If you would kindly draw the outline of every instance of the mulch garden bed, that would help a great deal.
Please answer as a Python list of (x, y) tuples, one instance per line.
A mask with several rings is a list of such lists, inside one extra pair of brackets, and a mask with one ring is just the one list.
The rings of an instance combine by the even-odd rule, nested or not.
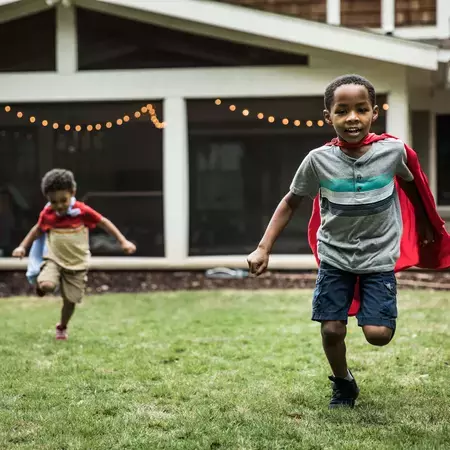
[[(239, 279), (215, 279), (206, 277), (204, 272), (178, 271), (90, 271), (87, 293), (92, 294), (118, 292), (136, 292), (188, 290), (227, 289), (246, 289), (250, 290), (263, 289), (283, 289), (306, 288), (310, 289), (314, 287), (316, 275), (316, 271), (296, 272), (268, 272), (258, 278), (250, 277)], [(397, 274), (399, 286), (404, 288), (419, 289), (450, 290), (450, 271), (432, 272), (422, 272), (410, 270)], [(34, 295), (33, 288), (27, 283), (24, 272), (10, 271), (2, 271), (0, 275), (0, 297)]]

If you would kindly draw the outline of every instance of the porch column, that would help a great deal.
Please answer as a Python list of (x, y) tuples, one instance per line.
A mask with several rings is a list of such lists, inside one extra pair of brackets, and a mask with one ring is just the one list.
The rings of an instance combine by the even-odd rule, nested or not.
[(56, 60), (57, 72), (60, 74), (71, 74), (76, 72), (78, 67), (77, 40), (77, 35), (76, 14), (75, 7), (69, 3), (59, 3), (56, 7)]
[(434, 110), (432, 110), (429, 115), (430, 119), (430, 123), (429, 125), (430, 129), (429, 138), (429, 159), (428, 161), (429, 171), (428, 175), (430, 188), (434, 197), (437, 202), (438, 186), (438, 176), (437, 172), (438, 166), (436, 134), (436, 114)]
[(436, 14), (438, 34), (439, 38), (444, 39), (448, 39), (450, 36), (450, 2), (447, 0), (436, 0)]
[(340, 25), (341, 21), (341, 0), (327, 0), (326, 5), (326, 19), (328, 24), (333, 25)]
[(182, 261), (188, 256), (189, 242), (189, 178), (188, 155), (188, 138), (187, 111), (185, 99), (178, 97), (165, 98), (163, 104), (163, 118), (167, 125), (163, 132), (163, 204), (165, 256), (169, 261), (178, 262)]
[[(395, 136), (407, 143), (411, 145), (410, 123), (410, 119), (408, 95), (407, 85), (406, 82), (393, 85), (392, 90), (388, 93), (387, 100), (389, 107), (386, 113), (386, 132)], [(381, 109), (383, 105), (379, 105)]]
[(384, 33), (390, 33), (394, 32), (395, 28), (395, 0), (382, 0), (381, 5), (381, 28)]

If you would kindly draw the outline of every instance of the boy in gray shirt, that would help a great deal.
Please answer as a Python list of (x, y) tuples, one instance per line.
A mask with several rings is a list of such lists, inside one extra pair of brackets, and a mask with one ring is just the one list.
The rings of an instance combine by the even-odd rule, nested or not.
[(332, 142), (309, 153), (298, 168), (288, 193), (279, 204), (258, 247), (247, 259), (251, 273), (259, 276), (266, 270), (271, 250), (276, 240), (305, 196), (313, 198), (319, 193), (321, 223), (317, 236), (320, 265), (313, 300), (312, 320), (321, 322), (321, 331), (324, 350), (333, 373), (329, 378), (332, 382), (333, 392), (329, 407), (353, 407), (360, 390), (347, 366), (345, 340), (349, 306), (352, 301), (357, 277), (360, 284), (361, 306), (357, 319), (369, 343), (379, 346), (387, 345), (394, 335), (397, 315), (395, 265), (400, 253), (400, 241), (402, 233), (402, 218), (395, 182), (396, 178), (415, 207), (419, 234), (424, 245), (433, 241), (433, 231), (407, 164), (407, 156), (403, 142), (393, 138), (371, 141), (370, 128), (378, 116), (375, 89), (369, 81), (359, 75), (344, 75), (329, 84), (325, 92), (325, 121), (335, 129), (337, 136)]

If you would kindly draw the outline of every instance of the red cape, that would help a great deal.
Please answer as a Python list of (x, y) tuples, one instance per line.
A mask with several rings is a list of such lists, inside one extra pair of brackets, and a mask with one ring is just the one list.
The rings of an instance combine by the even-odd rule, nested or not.
[[(414, 181), (431, 223), (435, 231), (435, 242), (423, 247), (419, 246), (419, 238), (416, 226), (416, 219), (414, 207), (396, 179), (396, 188), (398, 193), (402, 216), (403, 226), (403, 231), (400, 248), (400, 256), (395, 267), (395, 273), (414, 266), (427, 269), (445, 269), (450, 267), (450, 234), (446, 232), (444, 220), (439, 216), (434, 199), (429, 186), (427, 177), (422, 170), (416, 152), (405, 144), (407, 156), (407, 165), (414, 177)], [(314, 200), (312, 213), (308, 228), (308, 241), (318, 264), (319, 260), (317, 250), (317, 233), (321, 222), (319, 194)], [(357, 146), (367, 145), (388, 138), (396, 138), (387, 134), (378, 135), (371, 133)], [(355, 296), (349, 310), (350, 317), (356, 315), (360, 308), (359, 291), (358, 285), (355, 290)], [(333, 145), (339, 145), (339, 139), (334, 139), (328, 144)]]

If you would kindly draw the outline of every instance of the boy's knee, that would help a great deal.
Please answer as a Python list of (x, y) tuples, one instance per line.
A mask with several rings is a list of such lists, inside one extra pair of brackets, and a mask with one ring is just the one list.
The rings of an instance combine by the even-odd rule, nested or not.
[(48, 281), (42, 281), (44, 282), (39, 282), (38, 285), (39, 289), (46, 293), (50, 293), (54, 291), (56, 287), (55, 283)]
[(391, 340), (393, 335), (393, 329), (383, 326), (379, 326), (367, 325), (363, 327), (363, 331), (365, 335), (367, 341), (371, 344), (377, 346), (384, 346), (388, 344)]
[(321, 332), (323, 340), (327, 343), (333, 344), (340, 342), (344, 340), (346, 335), (346, 324), (341, 321), (327, 321), (322, 323)]

